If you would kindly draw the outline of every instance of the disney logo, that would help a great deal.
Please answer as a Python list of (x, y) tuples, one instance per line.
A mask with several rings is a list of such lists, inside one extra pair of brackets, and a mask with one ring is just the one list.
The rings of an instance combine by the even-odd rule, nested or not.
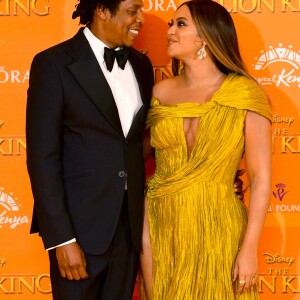
[(266, 263), (270, 264), (277, 263), (285, 263), (289, 264), (290, 267), (295, 260), (295, 258), (293, 257), (282, 257), (277, 253), (274, 255), (267, 253), (262, 254), (267, 257), (265, 258), (266, 262)]
[(0, 258), (0, 268), (2, 268), (6, 262), (6, 259), (4, 258)]
[(274, 114), (273, 117), (273, 123), (287, 123), (289, 125), (294, 122), (294, 118), (292, 117), (282, 117), (278, 114)]

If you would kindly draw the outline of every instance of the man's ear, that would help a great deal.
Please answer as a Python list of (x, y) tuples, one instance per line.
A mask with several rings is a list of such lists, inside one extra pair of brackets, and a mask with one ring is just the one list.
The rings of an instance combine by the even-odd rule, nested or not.
[(106, 20), (109, 14), (109, 10), (108, 9), (103, 7), (103, 5), (98, 5), (98, 7), (96, 9), (96, 13), (102, 20)]

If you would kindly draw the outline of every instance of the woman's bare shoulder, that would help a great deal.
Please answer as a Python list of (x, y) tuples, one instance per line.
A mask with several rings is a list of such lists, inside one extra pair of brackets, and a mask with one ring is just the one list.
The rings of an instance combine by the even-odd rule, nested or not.
[(176, 92), (176, 82), (177, 82), (176, 78), (170, 78), (163, 80), (155, 84), (153, 88), (153, 96), (159, 100), (161, 104), (163, 104), (168, 103), (169, 98), (173, 96), (172, 95), (174, 92), (174, 88)]

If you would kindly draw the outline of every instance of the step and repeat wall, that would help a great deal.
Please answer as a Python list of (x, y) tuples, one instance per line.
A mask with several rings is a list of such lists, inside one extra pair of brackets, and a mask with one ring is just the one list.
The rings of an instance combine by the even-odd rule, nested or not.
[[(269, 95), (272, 104), (273, 120), (272, 136), (273, 140), (273, 178), (270, 204), (259, 250), (259, 277), (258, 286), (261, 299), (269, 300), (300, 299), (300, 186), (298, 173), (300, 169), (300, 41), (299, 35), (300, 13), (300, 0), (218, 0), (230, 12), (236, 25), (242, 54), (249, 71), (260, 83)], [(40, 300), (51, 299), (51, 288), (49, 275), (47, 254), (44, 250), (41, 240), (37, 235), (29, 235), (30, 224), (33, 202), (26, 165), (25, 112), (30, 65), (34, 55), (38, 52), (73, 36), (79, 30), (78, 19), (72, 20), (71, 16), (77, 0), (0, 0), (0, 299), (7, 300), (29, 299)], [(153, 64), (156, 82), (171, 76), (171, 61), (166, 55), (166, 34), (168, 27), (167, 23), (172, 17), (174, 10), (184, 1), (168, 0), (144, 0), (145, 25), (135, 44), (136, 48), (149, 56)], [(147, 165), (148, 173), (152, 171), (154, 162), (150, 161)], [(139, 299), (136, 291), (133, 299)]]

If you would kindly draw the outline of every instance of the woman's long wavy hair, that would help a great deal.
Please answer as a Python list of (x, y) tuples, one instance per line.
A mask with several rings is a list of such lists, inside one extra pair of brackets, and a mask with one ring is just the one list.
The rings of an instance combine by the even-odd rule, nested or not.
[(120, 3), (125, 0), (77, 0), (80, 2), (75, 6), (76, 8), (72, 15), (72, 19), (74, 19), (80, 16), (80, 20), (79, 24), (81, 24), (85, 25), (91, 23), (93, 19), (93, 14), (95, 9), (100, 6), (104, 8), (104, 9), (108, 9), (113, 16), (115, 15), (118, 10)]
[[(185, 5), (189, 8), (192, 18), (196, 26), (198, 34), (206, 43), (206, 48), (212, 59), (220, 71), (226, 74), (233, 72), (243, 75), (251, 79), (253, 79), (248, 73), (241, 57), (239, 49), (237, 35), (233, 21), (227, 10), (221, 5), (211, 0), (194, 0), (185, 2), (178, 7), (178, 10), (181, 6)], [(174, 76), (179, 74), (180, 63), (178, 59), (173, 58), (172, 67)]]

